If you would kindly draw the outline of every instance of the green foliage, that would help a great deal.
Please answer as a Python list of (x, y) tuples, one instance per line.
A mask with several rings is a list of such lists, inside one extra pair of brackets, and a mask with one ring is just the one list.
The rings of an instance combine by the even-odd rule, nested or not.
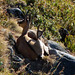
[[(64, 41), (67, 43), (67, 47), (73, 51), (75, 51), (74, 48), (75, 50), (75, 43), (74, 45), (75, 37), (75, 7), (74, 3), (70, 0), (20, 0), (22, 3), (22, 1), (26, 3), (27, 3), (25, 7), (21, 7), (21, 10), (26, 13), (28, 12), (26, 11), (30, 11), (27, 13), (31, 15), (31, 25), (37, 27), (39, 25), (41, 25), (40, 28), (43, 29), (45, 25), (46, 29), (45, 33), (44, 31), (44, 36), (49, 39), (53, 36), (58, 38), (60, 37), (58, 31), (60, 28), (61, 27), (68, 29), (68, 30), (71, 35), (73, 39), (73, 41), (70, 37), (70, 41), (66, 40)], [(17, 3), (17, 0), (15, 1), (16, 0), (11, 1), (13, 0), (6, 0), (8, 4), (15, 3)], [(2, 23), (3, 25), (8, 26), (8, 23), (4, 20)], [(71, 41), (72, 43), (69, 42)]]
[[(70, 0), (64, 1), (66, 0), (35, 0), (34, 3), (33, 8), (32, 5), (28, 5), (24, 8), (20, 8), (26, 13), (29, 9), (29, 14), (31, 14), (31, 23), (32, 25), (38, 27), (36, 26), (41, 25), (40, 29), (41, 28), (42, 30), (45, 25), (46, 29), (46, 32), (45, 30), (44, 34), (49, 40), (51, 36), (57, 36), (55, 37), (59, 38), (59, 34), (58, 31), (60, 27), (62, 27), (68, 29), (70, 34), (72, 35), (73, 39), (74, 40), (69, 39), (72, 41), (75, 40), (74, 38), (75, 32), (75, 13), (74, 15), (75, 10), (75, 6)], [(68, 43), (67, 47), (70, 49), (72, 49), (74, 52), (75, 46), (73, 41), (71, 45), (69, 40), (68, 42), (66, 39), (66, 43)], [(31, 0), (27, 0), (29, 1)]]
[(75, 52), (75, 38), (74, 40), (75, 36), (74, 37), (71, 35), (70, 35), (66, 37), (65, 42), (66, 46), (73, 52)]

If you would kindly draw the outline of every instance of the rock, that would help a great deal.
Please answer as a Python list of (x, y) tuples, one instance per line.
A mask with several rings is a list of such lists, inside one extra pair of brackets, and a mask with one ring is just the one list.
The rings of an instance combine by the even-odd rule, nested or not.
[(25, 17), (22, 11), (18, 8), (11, 8), (6, 10), (10, 17), (13, 16), (16, 18), (24, 19)]
[(54, 49), (56, 49), (60, 51), (68, 53), (66, 50), (57, 43), (54, 41), (48, 40), (48, 47)]

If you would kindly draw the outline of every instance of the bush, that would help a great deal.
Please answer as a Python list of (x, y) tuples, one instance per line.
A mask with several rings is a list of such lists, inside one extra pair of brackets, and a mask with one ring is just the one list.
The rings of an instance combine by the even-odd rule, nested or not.
[[(40, 28), (43, 29), (45, 25), (46, 28), (46, 31), (44, 32), (44, 36), (50, 39), (51, 36), (54, 36), (58, 38), (59, 40), (59, 36), (60, 36), (58, 31), (60, 28), (61, 27), (66, 28), (72, 36), (72, 37), (74, 40), (75, 41), (74, 37), (75, 33), (75, 6), (71, 0), (25, 0), (25, 1), (27, 4), (27, 6), (23, 7), (21, 7), (21, 10), (26, 13), (25, 14), (28, 12), (29, 15), (30, 13), (31, 17), (31, 25), (37, 27), (39, 25), (41, 25)], [(72, 42), (73, 46), (67, 46), (71, 49), (74, 50), (75, 46), (74, 47), (74, 42)], [(4, 22), (3, 20), (3, 25), (7, 25), (6, 26), (8, 25), (5, 20)], [(24, 0), (20, 0), (23, 1), (24, 3)], [(6, 1), (9, 2), (9, 0)], [(13, 4), (15, 2), (14, 0)], [(14, 28), (15, 30), (14, 26), (12, 29)], [(72, 39), (71, 41), (73, 41)]]
[[(40, 29), (41, 27), (43, 30), (44, 25), (46, 27), (46, 31), (44, 33), (45, 36), (50, 39), (51, 36), (56, 36), (58, 39), (60, 35), (59, 35), (58, 31), (60, 28), (61, 27), (68, 29), (68, 30), (71, 35), (73, 39), (72, 41), (71, 37), (69, 41), (66, 40), (67, 44), (68, 43), (67, 47), (72, 50), (75, 51), (74, 49), (75, 49), (74, 41), (75, 41), (74, 37), (75, 33), (75, 28), (74, 30), (75, 26), (75, 22), (74, 19), (75, 21), (75, 16), (74, 12), (75, 10), (74, 6), (75, 6), (70, 0), (64, 1), (66, 0), (55, 0), (57, 1), (51, 0), (52, 1), (47, 0), (46, 1), (44, 0), (43, 0), (39, 1), (41, 0), (38, 0), (34, 1), (34, 3), (33, 7), (30, 5), (27, 6), (23, 9), (25, 12), (29, 10), (29, 14), (31, 14), (32, 19), (31, 24), (36, 27), (39, 25), (41, 25)], [(71, 45), (70, 43), (69, 43), (71, 39), (72, 43)], [(70, 46), (68, 45), (70, 44)]]

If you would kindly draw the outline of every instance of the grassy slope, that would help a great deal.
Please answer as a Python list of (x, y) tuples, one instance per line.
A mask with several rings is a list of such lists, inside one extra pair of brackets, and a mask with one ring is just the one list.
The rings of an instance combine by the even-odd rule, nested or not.
[[(0, 71), (0, 75), (15, 75), (9, 72), (9, 67), (10, 65), (9, 65), (9, 62), (10, 60), (9, 59), (10, 58), (10, 52), (7, 47), (8, 46), (8, 40), (7, 40), (8, 33), (11, 32), (15, 38), (15, 40), (20, 34), (21, 31), (20, 31), (22, 29), (18, 28), (17, 24), (16, 24), (16, 21), (13, 20), (12, 18), (11, 20), (9, 21), (8, 17), (5, 15), (5, 13), (3, 13), (5, 9), (8, 8), (6, 7), (7, 6), (7, 4), (5, 0), (0, 0), (0, 69), (1, 71)], [(58, 3), (59, 0), (57, 0), (57, 2), (54, 1), (55, 3), (53, 3), (53, 0), (52, 0), (52, 3), (51, 2), (49, 2), (51, 7), (50, 7), (53, 12), (55, 12), (56, 14), (58, 13), (58, 10), (60, 14), (60, 10), (62, 10), (62, 11), (64, 13), (66, 9), (67, 9), (67, 12), (70, 12), (70, 13), (67, 14), (67, 17), (71, 17), (71, 19), (69, 19), (69, 21), (71, 20), (71, 22), (67, 22), (70, 23), (69, 25), (74, 21), (74, 19), (72, 19), (72, 16), (74, 16), (74, 14), (73, 14), (74, 12), (71, 12), (71, 11), (74, 11), (75, 10), (74, 5), (70, 0), (67, 0), (65, 1), (65, 0), (62, 0), (63, 1)], [(63, 22), (62, 23), (56, 22), (57, 21), (61, 19), (61, 17), (59, 17), (56, 15), (56, 16), (53, 16), (55, 19), (52, 20), (51, 18), (50, 20), (53, 22), (55, 22), (54, 24), (54, 27), (52, 27), (53, 30), (55, 34), (55, 30), (56, 30), (56, 32), (58, 31), (59, 28), (63, 26)], [(49, 13), (49, 10), (48, 10), (49, 8), (48, 9), (45, 6), (43, 7), (44, 3), (41, 2), (39, 1), (39, 4), (37, 3), (37, 5), (39, 5), (40, 8), (42, 8), (42, 7), (44, 8), (45, 11), (43, 12), (48, 11), (48, 12), (46, 12), (47, 15)], [(66, 8), (66, 9), (64, 9), (64, 5), (66, 1), (66, 5), (65, 6), (67, 7), (69, 3), (70, 7), (72, 7), (72, 9), (71, 8), (69, 9)], [(39, 12), (37, 13), (37, 15), (40, 15), (43, 14), (42, 12), (41, 13), (39, 13), (41, 10), (39, 10)], [(70, 38), (72, 37), (74, 41), (73, 41), (75, 43), (74, 41), (75, 41), (75, 38), (74, 38), (75, 36), (72, 36)], [(60, 8), (59, 10), (57, 9), (57, 5), (59, 5)], [(64, 28), (67, 28), (67, 24), (64, 25)], [(45, 19), (48, 22), (50, 21), (48, 19)], [(32, 9), (37, 9), (38, 10), (37, 8), (32, 8)], [(56, 35), (51, 35), (51, 37)], [(73, 30), (71, 30), (71, 34)], [(33, 23), (34, 26), (36, 25)], [(13, 4), (15, 1), (13, 1)], [(49, 24), (46, 25), (49, 26)], [(49, 3), (47, 2), (47, 4)], [(42, 5), (42, 7), (40, 7)], [(35, 22), (35, 20), (33, 22)], [(44, 24), (41, 22), (42, 24)], [(40, 24), (39, 22), (38, 24)], [(73, 28), (70, 26), (71, 28)], [(20, 32), (18, 32), (19, 30)], [(9, 1), (9, 0), (6, 0)], [(53, 15), (51, 14), (52, 12), (50, 14)], [(33, 13), (32, 13), (33, 16)], [(75, 25), (75, 22), (74, 25)], [(44, 0), (46, 2), (45, 0)], [(11, 30), (13, 30), (11, 31)], [(50, 32), (50, 33), (52, 33)], [(72, 6), (73, 6), (73, 7)], [(31, 8), (31, 7), (30, 7)], [(52, 9), (53, 8), (53, 9)], [(74, 8), (74, 9), (73, 8)], [(57, 12), (57, 13), (56, 12)], [(73, 15), (72, 15), (73, 14)], [(47, 17), (47, 16), (46, 17)], [(67, 18), (66, 18), (67, 19)], [(63, 19), (64, 20), (64, 19)], [(2, 65), (3, 64), (3, 65)]]
[[(10, 73), (9, 71), (10, 63), (9, 65), (10, 61), (10, 51), (8, 49), (8, 45), (9, 47), (8, 42), (8, 34), (11, 33), (12, 33), (15, 38), (15, 39), (19, 36), (20, 36), (21, 31), (22, 29), (18, 27), (17, 22), (16, 24), (16, 19), (14, 22), (14, 19), (10, 19), (10, 22), (6, 15), (5, 11), (7, 7), (7, 5), (6, 1), (2, 0), (0, 0), (0, 75), (17, 75), (13, 73)], [(11, 30), (12, 30), (12, 31), (11, 32)]]

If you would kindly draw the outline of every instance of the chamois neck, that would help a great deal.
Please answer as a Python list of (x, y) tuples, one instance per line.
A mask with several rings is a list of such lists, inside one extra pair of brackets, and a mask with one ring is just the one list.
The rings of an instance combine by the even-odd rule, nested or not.
[(29, 24), (26, 24), (28, 25), (24, 26), (22, 33), (22, 36), (26, 35), (27, 32), (29, 28)]

